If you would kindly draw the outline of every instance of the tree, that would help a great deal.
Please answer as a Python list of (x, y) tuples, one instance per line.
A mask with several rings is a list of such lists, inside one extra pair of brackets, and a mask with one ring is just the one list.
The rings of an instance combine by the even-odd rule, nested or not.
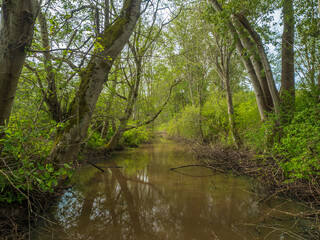
[(232, 42), (226, 38), (225, 39), (221, 38), (216, 34), (215, 36), (214, 57), (215, 55), (213, 62), (215, 66), (215, 69), (219, 76), (222, 84), (221, 88), (224, 88), (226, 96), (227, 102), (228, 114), (230, 130), (231, 136), (236, 147), (239, 148), (239, 144), (240, 142), (239, 137), (237, 133), (234, 114), (234, 108), (232, 96), (231, 85), (232, 71), (231, 67), (232, 67), (231, 61), (234, 60), (234, 47), (232, 47)]
[(79, 153), (80, 147), (87, 134), (87, 131), (99, 96), (102, 90), (104, 83), (108, 80), (108, 76), (114, 61), (120, 53), (122, 49), (129, 39), (138, 19), (140, 15), (140, 0), (125, 0), (120, 14), (113, 24), (106, 26), (100, 37), (97, 38), (97, 43), (95, 47), (94, 52), (86, 68), (82, 69), (80, 75), (81, 80), (80, 85), (75, 97), (71, 103), (68, 113), (69, 120), (62, 133), (59, 134), (56, 145), (52, 151), (49, 158), (53, 161), (59, 163), (64, 163), (69, 162), (75, 159)]
[[(136, 102), (138, 97), (143, 76), (143, 60), (146, 54), (149, 50), (154, 44), (154, 42), (161, 32), (162, 26), (158, 29), (155, 28), (156, 16), (158, 11), (158, 7), (157, 7), (150, 27), (144, 29), (143, 23), (141, 19), (140, 19), (136, 29), (132, 37), (133, 37), (132, 41), (129, 41), (128, 46), (130, 50), (128, 53), (127, 64), (130, 68), (129, 70), (130, 74), (124, 74), (125, 82), (127, 83), (128, 93), (126, 97), (124, 95), (123, 97), (126, 101), (126, 105), (124, 108), (124, 112), (119, 120), (121, 121), (116, 131), (106, 147), (108, 151), (109, 150), (113, 150), (117, 146), (121, 136), (126, 130), (128, 121), (132, 116), (134, 108)], [(131, 63), (129, 61), (129, 57), (130, 51), (132, 55), (134, 62), (134, 67), (131, 67)], [(126, 72), (125, 68), (122, 69)], [(131, 74), (131, 77), (127, 76)], [(144, 36), (144, 39), (141, 37)]]
[(281, 64), (282, 65), (281, 72), (281, 90), (280, 92), (281, 96), (282, 114), (283, 114), (282, 118), (285, 124), (286, 123), (290, 122), (293, 117), (295, 101), (295, 84), (294, 51), (294, 17), (293, 0), (283, 0), (283, 24), (282, 47), (282, 51), (281, 55), (282, 59)]
[(18, 0), (14, 1), (2, 1), (1, 9), (0, 42), (0, 126), (4, 126), (8, 123), (12, 107), (14, 100), (19, 77), (23, 67), (28, 49), (32, 43), (35, 19), (36, 19), (39, 8), (39, 4), (37, 0)]
[[(277, 125), (286, 123), (283, 116), (293, 112), (294, 102), (294, 56), (293, 52), (294, 32), (293, 2), (289, 0), (282, 2), (284, 23), (282, 47), (282, 63), (281, 84), (282, 90), (281, 95), (282, 99), (281, 104), (278, 91), (276, 87), (271, 66), (266, 51), (265, 46), (259, 34), (255, 29), (253, 25), (249, 20), (246, 12), (240, 10), (235, 7), (232, 11), (229, 5), (224, 8), (226, 8), (228, 27), (233, 36), (237, 42), (238, 53), (242, 54), (242, 49), (252, 47), (257, 51), (258, 55), (254, 54), (250, 59), (250, 63), (246, 60), (247, 69), (248, 73), (255, 71), (255, 75), (261, 82), (256, 81), (253, 76), (251, 78), (257, 97), (258, 106), (260, 106), (259, 101), (262, 91), (265, 99), (264, 103), (260, 108), (260, 113), (263, 108), (266, 113), (270, 109), (268, 101), (270, 93), (273, 104), (272, 106), (277, 117)], [(223, 12), (223, 9), (217, 0), (210, 0), (211, 3), (215, 10), (219, 13)], [(261, 77), (262, 72), (264, 73), (266, 78)], [(259, 88), (254, 86), (259, 84)], [(226, 5), (234, 4), (231, 2)], [(263, 90), (259, 93), (258, 89)], [(240, 38), (241, 42), (236, 39)], [(258, 56), (258, 60), (254, 59)], [(254, 44), (252, 46), (251, 40)], [(266, 80), (267, 86), (265, 83)]]

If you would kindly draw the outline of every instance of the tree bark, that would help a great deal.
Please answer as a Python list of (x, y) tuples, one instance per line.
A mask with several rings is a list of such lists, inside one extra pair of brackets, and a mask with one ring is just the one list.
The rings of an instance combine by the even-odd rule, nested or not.
[(104, 82), (108, 80), (108, 75), (115, 59), (120, 53), (124, 46), (128, 41), (132, 33), (140, 14), (140, 8), (141, 0), (125, 0), (123, 4), (122, 12), (115, 22), (104, 30), (98, 42), (102, 47), (96, 49), (86, 68), (81, 71), (81, 81), (80, 86), (73, 101), (72, 102), (68, 114), (70, 120), (64, 129), (63, 133), (59, 134), (56, 144), (49, 156), (49, 160), (59, 163), (66, 163), (72, 161), (77, 157), (81, 145), (87, 134), (87, 131), (99, 96), (102, 90)]
[(30, 46), (32, 42), (34, 29), (34, 24), (37, 14), (39, 6), (37, 0), (8, 0), (2, 1), (1, 12), (0, 41), (0, 127), (8, 124), (19, 78), (25, 61), (27, 50)]
[[(43, 97), (45, 102), (49, 109), (52, 119), (56, 121), (57, 122), (61, 122), (63, 119), (63, 114), (60, 103), (57, 96), (56, 77), (56, 73), (55, 75), (52, 60), (52, 55), (48, 52), (44, 51), (43, 53), (44, 61), (44, 65), (46, 74), (47, 86), (47, 92), (43, 91)], [(40, 26), (41, 33), (42, 47), (45, 49), (50, 48), (48, 28), (47, 25), (47, 20), (45, 16), (42, 12), (40, 12), (38, 17)]]
[(137, 53), (139, 52), (135, 50), (133, 46), (131, 46), (131, 50), (134, 56), (136, 68), (136, 73), (135, 80), (133, 84), (130, 88), (129, 93), (127, 104), (124, 115), (120, 120), (120, 125), (109, 142), (106, 147), (106, 150), (110, 151), (114, 150), (117, 146), (122, 135), (125, 131), (127, 126), (128, 121), (132, 115), (134, 107), (135, 104), (138, 96), (139, 90), (142, 74), (142, 55), (145, 53)]
[(254, 45), (249, 37), (245, 33), (243, 28), (240, 23), (237, 19), (233, 19), (235, 20), (233, 21), (236, 26), (236, 30), (240, 38), (240, 40), (249, 56), (256, 73), (257, 77), (258, 77), (265, 100), (267, 108), (267, 112), (272, 112), (274, 107), (271, 94), (268, 85), (267, 79), (265, 74), (264, 73), (263, 65)]
[(281, 79), (281, 90), (280, 94), (281, 100), (281, 106), (283, 123), (289, 123), (293, 117), (293, 115), (295, 104), (295, 93), (294, 62), (294, 19), (293, 0), (283, 0), (283, 20), (284, 26), (283, 24), (282, 47), (282, 59), (281, 64), (282, 62)]
[(230, 83), (231, 77), (230, 75), (231, 61), (234, 49), (230, 49), (229, 46), (224, 45), (224, 41), (223, 39), (220, 43), (219, 38), (216, 34), (216, 46), (217, 50), (216, 54), (216, 58), (214, 62), (215, 63), (216, 71), (218, 74), (223, 84), (220, 88), (225, 89), (227, 104), (229, 124), (231, 136), (233, 141), (236, 148), (240, 148), (239, 147), (240, 140), (236, 129), (234, 117), (234, 109), (232, 95), (231, 87)]
[[(231, 35), (232, 35), (236, 42), (236, 47), (237, 51), (240, 56), (243, 63), (246, 69), (252, 84), (255, 94), (259, 111), (260, 115), (261, 121), (265, 121), (266, 119), (267, 106), (261, 86), (259, 80), (252, 63), (250, 59), (248, 59), (244, 50), (244, 47), (239, 39), (236, 29), (233, 25), (231, 21), (228, 22), (228, 27), (230, 31)], [(217, 0), (210, 0), (210, 1), (216, 12), (221, 12), (222, 10), (221, 6), (220, 5)]]
[(280, 115), (280, 101), (279, 94), (276, 88), (270, 64), (267, 57), (261, 38), (257, 32), (253, 29), (250, 23), (244, 15), (242, 15), (236, 14), (238, 15), (234, 15), (241, 23), (247, 31), (248, 31), (256, 45), (261, 60), (264, 68), (269, 88), (272, 98), (275, 112), (279, 117)]

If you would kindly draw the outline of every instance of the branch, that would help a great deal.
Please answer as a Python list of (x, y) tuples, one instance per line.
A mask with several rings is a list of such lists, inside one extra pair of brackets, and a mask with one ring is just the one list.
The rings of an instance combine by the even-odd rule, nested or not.
[(172, 90), (172, 89), (180, 83), (183, 79), (181, 79), (177, 81), (170, 87), (168, 96), (166, 100), (157, 113), (150, 119), (149, 120), (139, 124), (135, 126), (128, 127), (124, 130), (127, 131), (133, 129), (138, 128), (142, 126), (150, 124), (152, 122), (160, 115), (164, 108), (167, 104), (171, 96)]

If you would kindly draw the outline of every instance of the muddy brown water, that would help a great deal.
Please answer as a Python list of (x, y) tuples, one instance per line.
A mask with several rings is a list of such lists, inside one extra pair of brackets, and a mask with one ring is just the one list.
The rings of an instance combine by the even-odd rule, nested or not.
[(111, 159), (95, 164), (106, 172), (101, 171), (91, 165), (81, 168), (72, 179), (74, 186), (64, 193), (53, 208), (50, 221), (43, 222), (37, 231), (33, 233), (32, 239), (56, 239), (115, 240), (222, 240), (279, 239), (307, 239), (303, 234), (303, 230), (309, 223), (294, 216), (307, 209), (301, 204), (279, 198), (262, 199), (261, 195), (255, 192), (256, 186), (250, 179), (214, 172), (210, 169), (196, 166), (182, 168), (175, 171), (169, 169), (186, 165), (199, 164), (197, 160), (187, 151), (186, 147), (165, 139), (158, 139), (153, 143), (144, 145), (140, 148), (135, 150), (116, 153)]

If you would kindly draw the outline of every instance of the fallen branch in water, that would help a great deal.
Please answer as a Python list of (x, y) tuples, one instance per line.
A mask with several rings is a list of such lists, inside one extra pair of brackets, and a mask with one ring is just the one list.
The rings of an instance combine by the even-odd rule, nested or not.
[(204, 175), (195, 175), (183, 173), (180, 172), (175, 170), (172, 170), (173, 172), (178, 173), (182, 175), (188, 176), (191, 177), (210, 177), (215, 175), (216, 174)]
[(124, 168), (121, 166), (98, 166), (93, 163), (89, 161), (86, 162), (96, 168), (102, 172), (105, 172), (105, 170), (101, 168)]
[(205, 165), (193, 164), (189, 165), (185, 165), (173, 168), (170, 168), (170, 170), (174, 171), (174, 170), (183, 168), (192, 167), (201, 167), (208, 168), (213, 170), (218, 171), (222, 173), (227, 173), (223, 170), (215, 167)]
[(87, 161), (88, 163), (102, 172), (105, 172), (103, 169), (93, 163), (89, 161)]

